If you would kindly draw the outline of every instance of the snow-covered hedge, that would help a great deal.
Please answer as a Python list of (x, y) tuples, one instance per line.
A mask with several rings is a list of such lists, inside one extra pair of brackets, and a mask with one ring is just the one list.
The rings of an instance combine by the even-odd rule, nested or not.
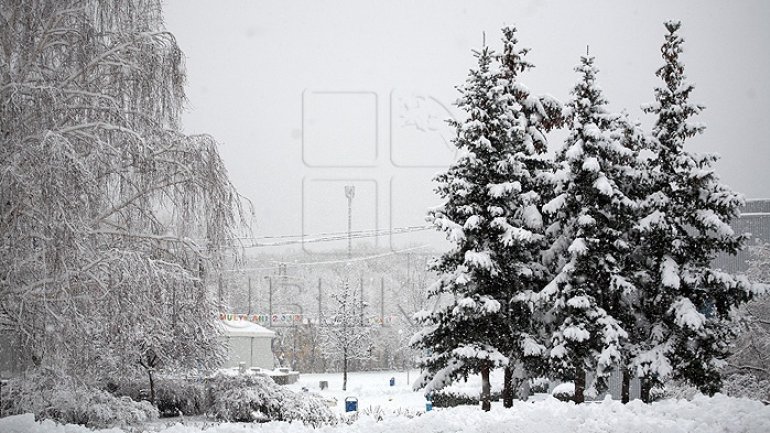
[(39, 420), (48, 419), (63, 423), (78, 424), (93, 428), (136, 424), (159, 418), (157, 409), (147, 402), (136, 402), (128, 397), (117, 397), (103, 390), (78, 384), (72, 380), (49, 371), (10, 380), (4, 384), (0, 393), (3, 416), (31, 413)]
[[(208, 407), (206, 386), (202, 381), (178, 378), (174, 379), (160, 378), (155, 380), (155, 402), (161, 417), (183, 415), (201, 415), (205, 413)], [(142, 379), (114, 381), (107, 385), (107, 390), (118, 396), (127, 396), (136, 401), (149, 400), (149, 391), (147, 381)]]
[[(433, 406), (438, 408), (453, 407), (464, 405), (478, 405), (480, 401), (478, 392), (472, 393), (466, 393), (461, 390), (443, 390), (432, 393)], [(490, 395), (490, 401), (499, 401), (501, 397), (501, 392), (492, 392)]]
[(276, 384), (269, 378), (258, 375), (252, 375), (233, 376), (219, 374), (209, 379), (208, 385), (211, 398), (211, 404), (207, 416), (226, 421), (299, 421), (317, 426), (326, 423), (336, 422), (336, 416), (324, 403), (320, 397), (311, 393), (296, 393)]

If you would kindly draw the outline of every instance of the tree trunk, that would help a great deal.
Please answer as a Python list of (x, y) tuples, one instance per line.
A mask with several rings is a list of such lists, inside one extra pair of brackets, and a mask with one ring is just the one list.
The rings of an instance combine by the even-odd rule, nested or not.
[(509, 365), (504, 368), (504, 385), (502, 393), (503, 405), (506, 408), (511, 408), (513, 405), (513, 399), (514, 395), (513, 388), (513, 367)]
[(584, 403), (585, 399), (584, 394), (586, 382), (585, 371), (582, 369), (577, 369), (574, 382), (575, 388), (574, 392), (573, 401), (577, 404)]
[(147, 370), (149, 378), (150, 390), (150, 402), (151, 404), (155, 405), (155, 392), (154, 385), (153, 372), (152, 368), (148, 369)]
[(645, 403), (651, 403), (650, 389), (651, 391), (651, 380), (644, 378), (640, 378), (640, 396), (641, 400)]
[(491, 411), (491, 389), (489, 376), (490, 374), (490, 367), (488, 362), (484, 362), (481, 368), (482, 385), (481, 396), (481, 407), (483, 411)]
[(342, 391), (346, 391), (347, 380), (348, 366), (348, 358), (347, 351), (345, 348), (343, 351), (343, 382)]
[(531, 393), (531, 390), (529, 380), (529, 374), (527, 374), (523, 380), (521, 392), (519, 396), (519, 400), (523, 401), (527, 401)]
[(621, 391), (621, 401), (624, 405), (630, 401), (630, 385), (631, 375), (630, 371), (626, 369), (622, 369), (621, 372), (622, 376)]

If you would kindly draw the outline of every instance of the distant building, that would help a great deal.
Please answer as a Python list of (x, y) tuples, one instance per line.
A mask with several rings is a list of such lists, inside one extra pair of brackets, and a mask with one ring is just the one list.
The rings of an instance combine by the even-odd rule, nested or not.
[[(750, 234), (747, 246), (766, 243), (770, 243), (770, 199), (749, 199), (741, 210), (741, 214), (739, 218), (731, 222), (730, 224), (736, 234)], [(713, 267), (727, 272), (734, 273), (745, 272), (749, 266), (748, 262), (751, 258), (751, 253), (747, 247), (736, 255), (719, 254), (713, 262)]]
[(247, 320), (222, 320), (224, 331), (224, 336), (228, 350), (223, 367), (227, 368), (238, 367), (242, 362), (245, 368), (256, 367), (271, 370), (275, 367), (272, 348), (272, 341), (276, 333)]
[[(222, 320), (223, 330), (223, 338), (227, 348), (227, 353), (222, 367), (228, 368), (239, 367), (242, 361), (245, 368), (258, 367), (262, 369), (273, 370), (274, 366), (274, 358), (272, 348), (272, 342), (276, 333), (254, 323), (244, 320)], [(12, 334), (0, 332), (0, 380), (18, 376), (30, 365), (20, 360), (17, 340)]]

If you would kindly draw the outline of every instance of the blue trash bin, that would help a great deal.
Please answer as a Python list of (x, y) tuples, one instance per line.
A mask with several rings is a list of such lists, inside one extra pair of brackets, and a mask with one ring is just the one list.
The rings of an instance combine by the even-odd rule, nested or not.
[(358, 405), (358, 399), (355, 397), (347, 397), (345, 400), (345, 411), (348, 412), (353, 412), (357, 411)]
[(395, 386), (395, 378), (393, 377), (391, 377), (389, 381), (389, 383), (391, 387)]
[(426, 412), (432, 411), (433, 407), (433, 405), (432, 401), (426, 401), (426, 406), (425, 404), (426, 410)]

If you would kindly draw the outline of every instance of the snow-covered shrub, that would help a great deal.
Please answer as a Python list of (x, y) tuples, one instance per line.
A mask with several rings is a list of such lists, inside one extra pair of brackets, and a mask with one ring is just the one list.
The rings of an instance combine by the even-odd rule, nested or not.
[(743, 397), (757, 400), (770, 401), (770, 380), (766, 379), (762, 379), (750, 374), (733, 374), (724, 378), (722, 391), (727, 395), (733, 397)]
[[(453, 407), (464, 405), (478, 405), (480, 401), (478, 393), (474, 394), (470, 394), (459, 391), (442, 390), (432, 393), (433, 406), (438, 408)], [(501, 397), (501, 392), (492, 392), (490, 395), (490, 401), (499, 401)]]
[(165, 379), (156, 383), (156, 404), (162, 416), (191, 415), (200, 415), (205, 413), (207, 407), (206, 396), (206, 389), (203, 383), (186, 380), (177, 380)]
[(315, 426), (336, 421), (334, 413), (327, 407), (321, 397), (311, 393), (296, 393), (276, 384), (269, 378), (258, 375), (229, 376), (219, 374), (209, 379), (209, 390), (211, 401), (208, 416), (219, 420), (244, 422), (259, 421), (301, 421)]
[(401, 407), (389, 410), (378, 405), (366, 407), (355, 413), (357, 415), (346, 418), (346, 421), (357, 421), (360, 416), (365, 416), (373, 418), (375, 421), (379, 422), (391, 417), (402, 417), (410, 419), (423, 415), (422, 411), (414, 409)]
[(330, 423), (336, 420), (336, 417), (319, 395), (306, 392), (300, 393), (296, 393), (283, 389), (291, 396), (282, 400), (281, 417), (284, 421), (299, 421), (316, 426), (323, 424)]
[(650, 391), (650, 400), (653, 401), (665, 400), (669, 399), (678, 400), (682, 399), (690, 401), (697, 395), (702, 394), (696, 387), (680, 381), (669, 381), (663, 387), (659, 386), (653, 387)]
[(361, 414), (368, 416), (374, 419), (378, 422), (383, 420), (385, 417), (385, 411), (381, 406), (377, 405), (378, 406), (370, 406), (361, 410)]
[[(770, 401), (770, 380), (757, 377), (751, 374), (734, 373), (723, 375), (722, 387), (721, 392), (731, 397), (742, 398), (746, 398), (763, 401)], [(682, 399), (691, 400), (700, 393), (698, 389), (692, 386), (678, 382), (667, 382), (659, 396), (652, 400), (669, 399)]]
[(529, 380), (530, 388), (530, 393), (547, 393), (549, 389), (550, 385), (550, 380), (545, 377), (536, 377), (538, 378), (533, 378)]
[(575, 384), (572, 382), (568, 382), (557, 385), (553, 390), (551, 394), (555, 398), (561, 401), (572, 401), (574, 397), (575, 389)]
[(136, 402), (128, 397), (117, 397), (103, 390), (79, 384), (69, 378), (49, 372), (44, 372), (10, 380), (4, 385), (0, 394), (2, 401), (2, 412), (4, 416), (28, 413), (33, 413), (38, 420), (49, 419), (64, 423), (80, 424), (93, 428), (101, 428), (119, 425), (129, 425), (159, 418), (157, 409), (147, 402)]
[[(208, 408), (206, 385), (202, 382), (186, 379), (178, 379), (163, 378), (155, 380), (155, 402), (161, 417), (166, 417), (182, 415), (203, 415)], [(107, 385), (107, 390), (117, 396), (127, 396), (136, 401), (149, 400), (149, 392), (146, 380), (142, 379), (135, 380), (113, 381)]]

